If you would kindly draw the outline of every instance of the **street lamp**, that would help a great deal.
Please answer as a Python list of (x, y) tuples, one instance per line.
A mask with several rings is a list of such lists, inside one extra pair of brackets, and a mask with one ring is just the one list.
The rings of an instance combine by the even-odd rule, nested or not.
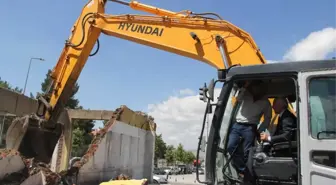
[(26, 87), (29, 74), (32, 60), (36, 60), (45, 61), (45, 59), (41, 58), (37, 58), (34, 57), (30, 58), (30, 59), (27, 75), (25, 80), (24, 91), (23, 89), (23, 94), (25, 94)]

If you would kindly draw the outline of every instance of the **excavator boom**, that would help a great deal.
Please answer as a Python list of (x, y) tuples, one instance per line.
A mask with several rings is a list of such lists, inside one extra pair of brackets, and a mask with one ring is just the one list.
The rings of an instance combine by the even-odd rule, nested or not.
[[(135, 1), (128, 3), (117, 0), (113, 1), (127, 5), (134, 9), (143, 11), (154, 14), (157, 16), (137, 15), (106, 15), (105, 10), (106, 0), (90, 0), (84, 7), (80, 16), (76, 21), (71, 31), (72, 32), (62, 52), (58, 61), (51, 74), (52, 81), (48, 93), (39, 97), (39, 108), (35, 115), (27, 117), (17, 122), (10, 127), (7, 135), (8, 141), (12, 141), (7, 145), (16, 149), (20, 148), (20, 152), (24, 155), (29, 153), (36, 158), (48, 163), (51, 158), (53, 150), (62, 131), (62, 125), (58, 125), (58, 119), (72, 93), (72, 90), (89, 56), (95, 55), (99, 49), (99, 36), (102, 33), (173, 53), (200, 61), (218, 69), (222, 69), (227, 68), (233, 65), (253, 65), (267, 63), (251, 36), (246, 32), (232, 24), (224, 20), (205, 17), (205, 14), (195, 14), (189, 11), (184, 11), (187, 13), (177, 13), (141, 4)], [(21, 130), (25, 135), (18, 140), (11, 130)], [(50, 151), (45, 152), (41, 152), (44, 146), (48, 146)], [(24, 145), (37, 145), (41, 146), (40, 148), (32, 147), (24, 147)], [(90, 54), (94, 47), (97, 42), (97, 50), (92, 54)], [(34, 138), (38, 136), (40, 139)], [(38, 143), (30, 143), (33, 141)]]

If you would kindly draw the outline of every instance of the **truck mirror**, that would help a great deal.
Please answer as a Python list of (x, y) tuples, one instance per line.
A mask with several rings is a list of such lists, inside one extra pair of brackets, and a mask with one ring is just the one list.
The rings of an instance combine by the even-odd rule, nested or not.
[(213, 78), (209, 83), (207, 90), (208, 89), (209, 98), (212, 102), (214, 99), (214, 94), (215, 82)]
[(199, 88), (199, 93), (200, 97), (199, 97), (201, 101), (206, 102), (207, 102), (207, 97), (206, 93), (208, 92), (208, 89), (206, 84), (206, 82), (202, 88)]

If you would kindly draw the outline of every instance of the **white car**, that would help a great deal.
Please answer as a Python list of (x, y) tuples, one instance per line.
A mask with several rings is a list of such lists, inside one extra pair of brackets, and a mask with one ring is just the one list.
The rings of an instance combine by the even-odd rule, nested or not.
[(161, 176), (153, 174), (153, 183), (156, 184), (167, 184), (168, 182), (168, 181), (165, 176), (163, 176), (159, 175)]

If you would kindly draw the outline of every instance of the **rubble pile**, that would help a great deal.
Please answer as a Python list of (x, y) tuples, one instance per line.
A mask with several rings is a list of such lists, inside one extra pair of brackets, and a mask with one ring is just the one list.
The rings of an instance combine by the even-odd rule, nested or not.
[[(45, 178), (45, 185), (51, 185), (56, 184), (61, 181), (61, 176), (55, 173), (50, 170), (50, 166), (44, 163), (34, 161), (34, 159), (27, 159), (18, 152), (19, 151), (4, 149), (0, 149), (0, 162), (1, 168), (6, 168), (6, 174), (2, 174), (0, 177), (0, 185), (18, 185), (22, 183), (27, 179), (35, 174), (42, 173)], [(5, 172), (5, 169), (1, 169), (2, 172)]]
[[(18, 151), (5, 149), (0, 149), (0, 184), (8, 185), (11, 184), (19, 184), (25, 180), (29, 175), (28, 167), (27, 169), (26, 167), (27, 163), (29, 166), (29, 162), (22, 157)], [(8, 173), (5, 173), (5, 167), (6, 168), (6, 172)]]
[(38, 162), (34, 162), (29, 168), (29, 176), (31, 176), (35, 175), (39, 173), (42, 173), (45, 178), (46, 185), (52, 185), (57, 184), (61, 182), (61, 175), (54, 172), (50, 170), (50, 165), (44, 164), (46, 163)]

